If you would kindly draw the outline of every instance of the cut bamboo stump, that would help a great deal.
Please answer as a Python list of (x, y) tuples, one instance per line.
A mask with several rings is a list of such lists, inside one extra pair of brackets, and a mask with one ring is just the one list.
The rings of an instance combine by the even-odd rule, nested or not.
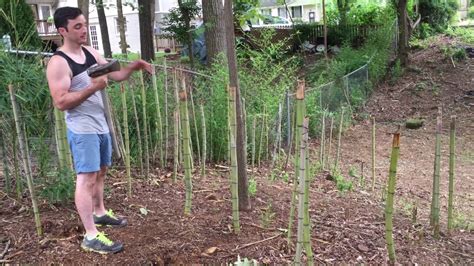
[(389, 175), (388, 186), (388, 193), (386, 202), (385, 207), (385, 234), (387, 249), (388, 254), (390, 262), (393, 266), (396, 260), (394, 243), (393, 236), (393, 213), (394, 197), (396, 185), (396, 181), (397, 165), (399, 156), (400, 144), (400, 133), (395, 133), (393, 137), (392, 150), (391, 155)]
[(438, 109), (437, 124), (436, 128), (435, 151), (434, 169), (433, 180), (432, 206), (431, 211), (431, 216), (430, 222), (433, 227), (434, 233), (434, 238), (439, 238), (439, 219), (440, 201), (439, 197), (440, 183), (440, 170), (441, 148), (442, 112), (441, 106)]
[(236, 101), (236, 88), (228, 86), (229, 96), (229, 120), (230, 130), (231, 168), (231, 179), (230, 177), (231, 187), (232, 209), (233, 229), (235, 234), (240, 234), (240, 220), (239, 205), (238, 182), (238, 176), (237, 153), (236, 137), (237, 131), (237, 123), (236, 116), (237, 112)]
[(454, 205), (453, 201), (454, 195), (454, 182), (455, 160), (455, 150), (456, 136), (455, 132), (456, 116), (452, 116), (451, 118), (450, 131), (450, 142), (449, 165), (449, 183), (448, 206), (448, 231), (452, 230), (454, 226), (453, 225), (453, 215)]
[(182, 91), (178, 94), (181, 102), (180, 105), (181, 118), (182, 117), (181, 121), (183, 132), (183, 153), (184, 159), (185, 181), (185, 186), (186, 190), (185, 197), (185, 207), (184, 214), (191, 214), (192, 196), (192, 168), (191, 164), (192, 156), (191, 158), (190, 137), (190, 127), (188, 118), (187, 113), (187, 95), (186, 91)]

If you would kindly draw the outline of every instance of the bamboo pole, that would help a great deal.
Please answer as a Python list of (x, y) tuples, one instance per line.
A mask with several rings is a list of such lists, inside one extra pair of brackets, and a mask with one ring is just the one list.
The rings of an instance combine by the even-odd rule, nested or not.
[(206, 156), (207, 150), (207, 142), (206, 125), (205, 114), (204, 110), (204, 107), (201, 103), (200, 108), (201, 113), (202, 133), (203, 143), (202, 147), (201, 174), (204, 178), (206, 171), (206, 162), (207, 154)]
[[(163, 147), (163, 129), (161, 112), (160, 107), (161, 107), (159, 97), (158, 90), (156, 73), (156, 69), (155, 65), (152, 64), (152, 83), (155, 101), (155, 109), (156, 113), (155, 126), (155, 133), (157, 140), (158, 138), (158, 143), (160, 158), (160, 164), (163, 169), (165, 164), (164, 158)], [(156, 147), (155, 150), (153, 154), (156, 154)]]
[(66, 152), (65, 150), (63, 138), (65, 137), (65, 133), (63, 130), (61, 119), (60, 111), (56, 108), (54, 108), (55, 125), (56, 141), (58, 154), (59, 168), (61, 170), (65, 169), (66, 165), (67, 165), (66, 158)]
[(307, 247), (310, 243), (305, 243), (305, 215), (306, 217), (305, 208), (305, 202), (306, 180), (305, 182), (307, 159), (306, 161), (306, 156), (308, 133), (308, 118), (305, 118), (302, 124), (298, 124), (298, 131), (301, 133), (300, 138), (301, 139), (299, 149), (299, 161), (296, 166), (299, 166), (294, 170), (297, 170), (299, 182), (298, 191), (298, 217), (297, 238), (297, 242), (295, 260), (295, 265), (301, 265), (301, 259), (303, 247)]
[(193, 92), (193, 88), (189, 88), (191, 107), (193, 119), (193, 122), (194, 126), (197, 151), (197, 155), (198, 163), (202, 162), (201, 161), (201, 151), (199, 135), (199, 131), (198, 129), (196, 115), (194, 102), (193, 95), (192, 90)]
[(15, 181), (16, 187), (17, 199), (20, 200), (22, 199), (23, 189), (23, 181), (19, 173), (19, 165), (17, 152), (18, 142), (16, 131), (14, 132), (13, 149), (13, 161), (14, 171)]
[(306, 130), (305, 139), (307, 150), (306, 149), (305, 167), (306, 169), (304, 179), (305, 183), (304, 200), (304, 219), (303, 223), (304, 230), (303, 245), (305, 249), (307, 257), (307, 265), (313, 265), (313, 254), (311, 240), (311, 226), (309, 209), (310, 197), (309, 198), (310, 192), (310, 165), (309, 167), (310, 149), (308, 140), (309, 130), (309, 118), (306, 118)]
[(130, 142), (129, 131), (127, 106), (126, 95), (126, 91), (123, 83), (120, 83), (121, 96), (122, 106), (123, 121), (124, 133), (124, 143), (125, 147), (124, 152), (126, 172), (127, 176), (128, 186), (128, 196), (131, 197), (132, 195), (132, 182), (131, 173), (130, 152)]
[[(298, 84), (296, 94), (296, 109), (295, 111), (296, 117), (295, 121), (296, 125), (296, 129), (294, 133), (295, 139), (295, 145), (301, 144), (300, 141), (302, 135), (304, 114), (304, 109), (305, 85), (304, 81), (298, 81)], [(296, 196), (298, 192), (298, 171), (300, 162), (298, 154), (295, 147), (295, 174), (293, 180), (293, 185), (291, 198), (290, 211), (287, 240), (288, 246), (291, 244), (292, 230), (296, 201)]]
[(255, 167), (256, 143), (256, 116), (253, 117), (252, 134), (252, 169), (256, 168)]
[(334, 171), (336, 171), (337, 170), (340, 156), (341, 142), (343, 126), (344, 118), (344, 108), (341, 109), (341, 114), (339, 127), (338, 136), (338, 141), (336, 154), (336, 158), (334, 167)]
[(324, 161), (325, 152), (324, 147), (325, 149), (325, 130), (326, 132), (325, 125), (325, 119), (326, 113), (324, 110), (323, 115), (321, 121), (321, 128), (320, 147), (320, 159), (321, 169), (324, 170), (325, 166), (325, 159)]
[(181, 121), (181, 126), (183, 130), (183, 152), (184, 160), (185, 182), (185, 186), (186, 190), (185, 197), (185, 205), (184, 214), (191, 214), (192, 198), (192, 169), (191, 164), (192, 156), (191, 158), (190, 137), (190, 127), (187, 113), (188, 111), (187, 99), (187, 95), (186, 90), (182, 90), (179, 94), (180, 101), (181, 101), (180, 105)]
[(230, 133), (231, 155), (231, 176), (230, 180), (231, 186), (232, 207), (232, 211), (233, 229), (235, 234), (240, 234), (240, 221), (238, 189), (238, 176), (237, 155), (236, 136), (237, 132), (236, 111), (236, 88), (228, 86), (229, 96), (229, 115)]
[(263, 143), (265, 134), (266, 120), (266, 107), (264, 107), (263, 112), (262, 118), (262, 122), (260, 134), (259, 146), (259, 150), (257, 154), (257, 164), (259, 168), (260, 166), (262, 153), (263, 147)]
[(433, 186), (432, 201), (431, 218), (430, 223), (433, 227), (434, 231), (434, 237), (439, 239), (439, 217), (440, 201), (439, 197), (440, 175), (440, 170), (441, 148), (442, 112), (441, 107), (439, 107), (438, 112), (436, 129), (435, 150), (434, 170), (433, 181)]
[(392, 150), (391, 155), (389, 175), (388, 186), (388, 193), (385, 206), (385, 235), (388, 255), (391, 265), (395, 264), (396, 259), (393, 236), (393, 213), (394, 197), (396, 185), (396, 181), (397, 165), (399, 156), (400, 144), (400, 133), (395, 133), (393, 137)]
[(72, 171), (74, 170), (72, 158), (72, 156), (69, 144), (67, 138), (67, 128), (64, 115), (64, 112), (61, 112), (58, 110), (60, 118), (60, 124), (58, 124), (62, 127), (63, 137), (59, 139), (61, 139), (63, 144), (62, 145), (64, 148), (65, 153), (66, 161), (65, 161), (69, 170)]
[(448, 233), (454, 227), (453, 224), (453, 212), (454, 206), (453, 202), (454, 194), (454, 188), (455, 154), (456, 136), (455, 132), (456, 116), (451, 116), (450, 131), (450, 140), (449, 173), (449, 183), (448, 206)]
[(148, 123), (146, 105), (147, 107), (147, 101), (145, 87), (143, 72), (139, 72), (141, 86), (142, 106), (143, 129), (144, 135), (144, 150), (145, 172), (145, 178), (149, 178), (150, 164), (149, 152), (148, 133)]
[[(190, 132), (189, 131), (189, 136), (188, 134), (189, 140), (190, 153), (191, 159), (190, 161), (191, 165), (191, 172), (195, 171), (194, 170), (194, 166), (193, 153), (193, 145), (192, 136)], [(181, 82), (181, 90), (186, 92), (186, 94), (188, 90), (187, 89), (186, 79), (184, 75), (182, 75)], [(181, 118), (187, 120), (189, 125), (190, 121), (189, 116), (188, 95), (186, 95), (186, 113), (185, 111), (186, 118)], [(181, 124), (181, 131), (182, 141), (182, 145), (184, 145), (184, 139), (183, 132), (187, 129), (182, 128), (182, 122)], [(184, 149), (183, 149), (180, 150), (183, 152), (183, 156), (182, 159), (184, 162)]]
[(140, 127), (139, 120), (136, 103), (135, 99), (135, 95), (132, 90), (131, 100), (132, 98), (132, 105), (134, 114), (137, 137), (138, 155), (138, 159), (140, 170), (140, 175), (144, 175), (143, 155), (142, 140), (141, 131)]
[(326, 156), (326, 162), (330, 169), (330, 159), (332, 146), (333, 130), (334, 118), (335, 117), (331, 116), (330, 128), (330, 132), (328, 142), (329, 142), (328, 147), (327, 153)]
[(7, 155), (7, 149), (5, 145), (6, 136), (7, 135), (2, 132), (4, 131), (0, 131), (1, 135), (1, 140), (0, 138), (1, 143), (2, 153), (3, 165), (3, 169), (5, 177), (5, 185), (6, 193), (10, 193), (11, 191), (11, 179), (10, 175), (9, 166)]
[(174, 110), (174, 128), (173, 126), (174, 134), (174, 147), (173, 152), (174, 150), (173, 163), (173, 182), (175, 183), (177, 180), (177, 176), (179, 161), (179, 157), (178, 159), (179, 153), (179, 129), (178, 125), (180, 121), (179, 120), (179, 114), (177, 110)]
[(164, 97), (165, 123), (164, 127), (165, 135), (165, 148), (164, 146), (165, 152), (164, 158), (165, 162), (165, 166), (167, 164), (168, 158), (169, 136), (169, 131), (168, 102), (168, 77), (167, 64), (167, 60), (165, 56), (164, 61)]
[(282, 113), (282, 105), (283, 104), (279, 103), (278, 114), (277, 131), (276, 136), (276, 140), (274, 144), (274, 147), (272, 157), (272, 169), (274, 168), (276, 160), (280, 150), (281, 136), (281, 131)]
[(268, 161), (269, 159), (270, 150), (269, 145), (269, 132), (270, 128), (269, 125), (269, 117), (265, 117), (265, 160)]
[(15, 91), (13, 85), (9, 84), (8, 88), (10, 95), (14, 117), (16, 130), (17, 133), (19, 146), (23, 164), (24, 170), (26, 174), (28, 188), (30, 192), (35, 222), (36, 229), (38, 236), (42, 236), (42, 229), (40, 216), (39, 211), (36, 200), (32, 178), (32, 174), (30, 170), (28, 159), (27, 149), (26, 149), (24, 137), (21, 128), (19, 118), (20, 117), (18, 107), (16, 100)]
[(371, 158), (372, 164), (371, 162), (372, 170), (372, 192), (376, 191), (375, 190), (375, 158), (376, 142), (375, 144), (376, 139), (375, 134), (376, 134), (375, 127), (375, 117), (372, 117), (372, 139)]

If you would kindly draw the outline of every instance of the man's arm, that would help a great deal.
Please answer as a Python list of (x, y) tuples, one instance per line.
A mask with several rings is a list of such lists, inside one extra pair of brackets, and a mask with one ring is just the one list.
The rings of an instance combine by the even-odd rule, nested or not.
[(107, 83), (107, 77), (100, 77), (93, 79), (91, 85), (87, 88), (83, 90), (75, 92), (70, 92), (69, 90), (71, 83), (71, 74), (66, 60), (58, 56), (53, 56), (48, 64), (46, 74), (49, 86), (54, 105), (61, 111), (72, 109), (79, 105), (97, 91), (106, 87)]
[[(139, 70), (144, 69), (150, 73), (152, 72), (151, 67), (151, 65), (145, 61), (140, 59), (133, 62), (124, 67), (122, 67), (120, 71), (117, 71), (109, 73), (108, 76), (111, 79), (118, 82), (128, 79), (133, 72)], [(91, 47), (86, 46), (86, 50), (87, 49), (93, 54), (97, 61), (99, 65), (106, 64), (107, 62), (96, 50)]]

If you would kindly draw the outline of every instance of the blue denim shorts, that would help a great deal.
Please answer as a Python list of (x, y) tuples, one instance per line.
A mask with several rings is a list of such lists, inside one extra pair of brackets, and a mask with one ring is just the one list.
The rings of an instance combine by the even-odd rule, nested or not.
[(87, 173), (99, 171), (102, 166), (111, 166), (112, 158), (112, 143), (110, 134), (78, 134), (74, 133), (68, 129), (67, 132), (68, 141), (70, 146), (76, 173)]

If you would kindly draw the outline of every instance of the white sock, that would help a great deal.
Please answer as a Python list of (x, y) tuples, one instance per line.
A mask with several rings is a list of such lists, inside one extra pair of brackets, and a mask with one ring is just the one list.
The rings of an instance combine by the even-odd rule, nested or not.
[(93, 240), (97, 235), (97, 233), (92, 235), (86, 234), (86, 236), (85, 236), (87, 240)]

